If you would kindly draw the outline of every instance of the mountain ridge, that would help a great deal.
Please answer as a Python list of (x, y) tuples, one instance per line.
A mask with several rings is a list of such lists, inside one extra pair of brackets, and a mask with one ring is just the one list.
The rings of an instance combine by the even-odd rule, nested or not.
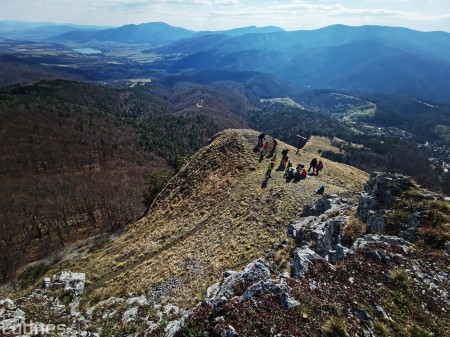
[[(172, 179), (154, 202), (148, 215), (133, 226), (113, 244), (90, 256), (63, 263), (61, 268), (86, 272), (90, 281), (88, 288), (89, 298), (98, 300), (107, 294), (148, 290), (175, 278), (185, 286), (174, 289), (172, 301), (184, 306), (192, 304), (199, 299), (207, 284), (217, 279), (218, 274), (229, 268), (235, 268), (258, 256), (268, 245), (282, 239), (285, 233), (281, 226), (301, 211), (303, 204), (316, 199), (315, 190), (322, 184), (326, 184), (330, 193), (340, 193), (361, 188), (367, 174), (354, 168), (324, 159), (325, 169), (319, 177), (310, 177), (298, 183), (286, 182), (281, 171), (274, 171), (267, 187), (262, 186), (268, 160), (258, 163), (259, 154), (251, 151), (257, 141), (258, 132), (247, 130), (227, 130), (218, 134), (210, 144), (195, 154), (184, 168)], [(202, 275), (183, 272), (187, 257), (201, 266)], [(295, 163), (301, 160), (306, 166), (314, 154), (303, 153), (291, 156)], [(279, 141), (277, 153), (287, 145)], [(144, 278), (137, 275), (149, 274)]]
[[(281, 170), (274, 170), (267, 183), (260, 184), (268, 159), (257, 160), (258, 152), (253, 150), (259, 133), (252, 130), (235, 129), (222, 131), (212, 139), (211, 143), (196, 153), (155, 199), (149, 214), (117, 237), (94, 250), (83, 247), (69, 259), (52, 265), (40, 289), (16, 293), (14, 298), (0, 301), (1, 317), (9, 317), (5, 325), (10, 328), (17, 320), (31, 318), (38, 324), (57, 318), (69, 328), (75, 325), (73, 317), (83, 324), (75, 334), (121, 335), (127, 333), (144, 333), (150, 336), (183, 336), (193, 333), (215, 337), (233, 333), (246, 337), (278, 333), (310, 336), (337, 336), (368, 334), (397, 333), (401, 336), (431, 335), (429, 331), (444, 336), (449, 331), (448, 264), (450, 252), (448, 223), (450, 207), (443, 197), (422, 189), (407, 177), (396, 173), (374, 172), (359, 192), (368, 175), (354, 168), (324, 160), (325, 168), (318, 176), (310, 176), (296, 183), (284, 181)], [(303, 151), (299, 156), (291, 154), (291, 159), (307, 162), (314, 154)], [(325, 183), (328, 194), (321, 196), (314, 193), (316, 186)], [(277, 153), (288, 144), (279, 141)]]

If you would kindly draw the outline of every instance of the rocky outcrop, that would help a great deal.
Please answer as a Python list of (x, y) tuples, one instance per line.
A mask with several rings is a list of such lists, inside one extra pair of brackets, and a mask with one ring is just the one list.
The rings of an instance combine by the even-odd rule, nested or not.
[(405, 253), (412, 247), (411, 243), (401, 238), (395, 236), (379, 235), (368, 234), (363, 237), (356, 240), (353, 244), (351, 248), (353, 250), (363, 248), (370, 244), (380, 244), (386, 247), (391, 245), (395, 245), (401, 248)]
[[(40, 287), (34, 290), (32, 294), (19, 298), (15, 301), (8, 299), (0, 300), (0, 327), (9, 333), (22, 336), (51, 335), (58, 327), (61, 336), (86, 337), (98, 337), (103, 328), (92, 331), (81, 330), (79, 326), (87, 326), (92, 322), (115, 322), (114, 327), (119, 330), (134, 325), (139, 325), (148, 334), (160, 328), (161, 323), (168, 319), (172, 319), (163, 332), (165, 336), (174, 336), (183, 322), (183, 317), (187, 312), (170, 304), (162, 305), (154, 304), (155, 298), (150, 292), (147, 296), (131, 293), (127, 298), (111, 297), (97, 303), (81, 312), (78, 307), (82, 296), (86, 279), (84, 273), (76, 273), (64, 270), (61, 274), (44, 278)], [(168, 285), (164, 284), (156, 290), (157, 296), (162, 296), (169, 291), (174, 282), (169, 280)], [(56, 320), (60, 324), (57, 326), (53, 325)], [(254, 267), (249, 274), (254, 275)], [(173, 317), (181, 317), (177, 320), (173, 320)]]
[[(208, 319), (213, 322), (218, 326), (224, 321), (223, 314), (224, 308), (231, 306), (247, 305), (245, 303), (252, 303), (256, 306), (260, 305), (270, 298), (275, 298), (278, 305), (285, 310), (291, 310), (301, 304), (291, 296), (291, 288), (287, 285), (286, 280), (289, 276), (280, 277), (279, 280), (273, 280), (268, 264), (262, 259), (257, 259), (246, 266), (246, 268), (241, 272), (228, 271), (223, 274), (223, 278), (221, 282), (210, 287), (207, 292), (208, 296), (194, 311), (206, 306), (210, 308), (211, 314)], [(231, 325), (225, 325), (221, 328), (223, 336), (239, 336)], [(312, 263), (311, 261), (307, 262), (303, 263)], [(182, 329), (183, 325), (179, 327)]]
[(410, 189), (414, 186), (410, 178), (400, 174), (383, 172), (374, 172), (364, 187), (365, 192), (361, 193), (357, 210), (358, 218), (368, 224), (368, 232), (373, 233), (385, 233), (386, 229), (386, 221), (385, 223), (386, 210), (390, 208), (393, 204), (399, 200), (401, 195), (406, 191)]
[[(318, 316), (320, 326), (326, 325), (328, 318), (337, 315), (362, 336), (374, 336), (379, 322), (387, 325), (397, 320), (391, 302), (386, 302), (377, 294), (381, 284), (384, 291), (396, 291), (399, 287), (415, 293), (426, 310), (445, 314), (450, 311), (449, 278), (447, 256), (441, 253), (439, 267), (433, 266), (434, 258), (417, 258), (421, 250), (415, 250), (413, 243), (418, 236), (429, 211), (423, 207), (399, 214), (404, 223), (394, 235), (389, 235), (395, 207), (415, 204), (403, 202), (406, 194), (423, 201), (440, 199), (434, 195), (418, 189), (404, 176), (383, 173), (374, 174), (357, 202), (355, 194), (327, 195), (304, 207), (301, 218), (288, 224), (288, 237), (282, 238), (280, 244), (266, 244), (263, 258), (254, 260), (241, 271), (230, 270), (223, 272), (221, 280), (208, 288), (205, 299), (197, 306), (187, 312), (170, 304), (160, 305), (162, 301), (186, 286), (181, 276), (172, 276), (155, 285), (144, 293), (130, 293), (101, 300), (80, 312), (79, 305), (86, 281), (83, 273), (63, 272), (59, 276), (47, 277), (33, 294), (14, 301), (4, 300), (0, 302), (0, 322), (9, 329), (16, 331), (33, 319), (37, 331), (44, 332), (46, 322), (57, 320), (63, 323), (70, 336), (82, 336), (117, 335), (139, 327), (139, 333), (150, 336), (180, 337), (201, 327), (205, 335), (212, 330), (216, 336), (255, 336), (254, 323), (260, 333), (255, 335), (275, 336), (302, 335), (315, 337), (317, 331), (308, 330), (308, 325), (314, 325)], [(355, 240), (348, 240), (348, 229), (356, 209), (360, 220), (367, 221), (368, 233)], [(199, 273), (203, 272), (202, 264), (190, 260), (182, 265)], [(450, 242), (442, 242), (442, 248), (450, 255)], [(111, 331), (105, 330), (108, 322), (115, 322)], [(79, 326), (90, 327), (90, 331), (76, 330)], [(356, 231), (359, 237), (364, 230)]]
[(242, 272), (237, 272), (229, 271), (224, 273), (223, 279), (216, 292), (210, 287), (208, 291), (212, 296), (214, 301), (218, 301), (231, 298), (236, 295), (238, 287), (242, 286), (254, 284), (260, 281), (267, 281), (270, 277), (270, 271), (267, 264), (263, 260), (259, 259), (249, 264)]
[(7, 335), (18, 335), (22, 331), (22, 327), (26, 322), (26, 315), (24, 311), (17, 307), (15, 303), (10, 299), (0, 300), (0, 323), (1, 331)]
[(379, 172), (375, 172), (364, 186), (364, 192), (360, 194), (357, 212), (358, 218), (367, 224), (367, 232), (373, 234), (383, 234), (387, 233), (398, 236), (410, 242), (415, 242), (417, 238), (417, 231), (424, 223), (428, 223), (433, 220), (428, 219), (432, 207), (431, 203), (437, 201), (445, 202), (443, 197), (423, 189), (413, 183), (410, 177), (405, 176), (393, 173)]
[[(55, 275), (51, 278), (45, 278), (42, 283), (42, 287), (35, 290), (32, 295), (23, 298), (19, 298), (15, 303), (8, 299), (0, 302), (0, 320), (3, 324), (3, 328), (8, 330), (12, 334), (18, 334), (28, 336), (39, 334), (48, 334), (56, 331), (57, 327), (60, 332), (68, 335), (87, 336), (88, 332), (78, 329), (76, 317), (79, 315), (78, 310), (79, 300), (83, 292), (85, 281), (85, 273), (73, 273), (68, 271), (64, 271), (59, 275)], [(63, 322), (67, 319), (67, 323), (62, 323), (57, 326), (53, 323), (57, 317), (59, 322)], [(29, 308), (34, 308), (30, 312)], [(97, 335), (91, 334), (92, 337)]]
[(348, 249), (341, 245), (342, 237), (344, 233), (344, 228), (348, 220), (344, 211), (356, 206), (350, 200), (345, 198), (334, 195), (326, 195), (313, 204), (305, 207), (302, 214), (302, 218), (288, 226), (288, 232), (295, 240), (298, 245), (302, 246), (307, 245), (311, 245), (316, 253), (331, 263), (335, 264), (343, 260), (348, 253)]

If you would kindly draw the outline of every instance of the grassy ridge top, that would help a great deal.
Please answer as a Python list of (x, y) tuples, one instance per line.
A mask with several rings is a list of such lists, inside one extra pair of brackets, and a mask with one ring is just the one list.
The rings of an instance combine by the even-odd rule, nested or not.
[[(250, 261), (260, 256), (275, 243), (281, 242), (285, 238), (288, 221), (298, 218), (305, 204), (314, 202), (320, 197), (314, 193), (320, 185), (327, 184), (327, 193), (344, 193), (350, 191), (360, 191), (368, 176), (364, 171), (324, 159), (324, 171), (318, 176), (310, 177), (298, 183), (286, 182), (281, 171), (273, 170), (272, 177), (264, 189), (262, 185), (269, 158), (259, 162), (259, 154), (253, 152), (259, 133), (251, 130), (227, 130), (218, 134), (211, 143), (192, 156), (188, 163), (169, 183), (155, 201), (148, 215), (130, 227), (126, 233), (103, 249), (78, 260), (66, 262), (60, 269), (87, 272), (89, 301), (131, 292), (145, 293), (160, 284), (171, 284), (170, 301), (182, 306), (192, 306), (202, 298), (208, 286), (220, 279), (222, 272), (229, 269), (240, 269)], [(296, 156), (292, 147), (279, 141), (277, 151), (279, 159), (283, 148), (290, 147), (290, 157), (294, 164), (301, 163), (308, 165), (315, 154), (303, 151)]]

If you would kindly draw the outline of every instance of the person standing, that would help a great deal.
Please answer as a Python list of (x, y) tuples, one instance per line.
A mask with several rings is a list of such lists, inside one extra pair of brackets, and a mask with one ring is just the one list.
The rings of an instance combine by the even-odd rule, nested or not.
[(271, 155), (273, 156), (275, 152), (277, 145), (277, 140), (273, 137), (272, 136), (272, 141), (273, 145), (271, 151)]
[(258, 138), (258, 146), (261, 146), (259, 147), (263, 146), (263, 143), (265, 139), (265, 133), (261, 133)]
[(316, 175), (320, 174), (319, 173), (323, 168), (323, 164), (321, 160), (320, 159), (316, 167)]
[(313, 175), (316, 169), (317, 163), (317, 158), (313, 158), (311, 162), (310, 161), (310, 166), (308, 170), (308, 174), (309, 173), (311, 169), (312, 169), (312, 171)]
[(273, 169), (275, 165), (275, 161), (272, 160), (269, 164), (266, 172), (266, 179), (271, 178), (271, 174), (272, 170)]
[(264, 153), (265, 154), (268, 149), (269, 145), (269, 141), (265, 141), (264, 145), (263, 146), (263, 150), (262, 150)]

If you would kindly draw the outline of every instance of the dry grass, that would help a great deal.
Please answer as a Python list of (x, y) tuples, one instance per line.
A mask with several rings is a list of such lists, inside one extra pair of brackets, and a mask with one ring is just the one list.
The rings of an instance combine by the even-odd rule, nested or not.
[[(257, 142), (258, 132), (249, 130), (228, 130), (223, 132), (208, 146), (199, 151), (173, 179), (153, 204), (150, 214), (135, 224), (114, 243), (81, 259), (64, 263), (58, 268), (86, 272), (91, 285), (87, 289), (88, 299), (97, 299), (130, 292), (144, 292), (169, 279), (176, 278), (181, 282), (169, 299), (173, 303), (186, 307), (194, 305), (203, 297), (208, 286), (218, 281), (223, 271), (230, 269), (239, 270), (252, 260), (259, 257), (276, 242), (281, 242), (285, 236), (287, 223), (301, 214), (304, 204), (313, 202), (320, 197), (314, 193), (320, 185), (327, 185), (326, 193), (338, 193), (361, 190), (369, 175), (355, 168), (323, 159), (324, 169), (319, 176), (311, 177), (297, 183), (286, 183), (282, 172), (273, 171), (267, 187), (262, 187), (268, 160), (258, 163), (259, 155), (251, 151)], [(294, 163), (309, 164), (315, 154), (303, 151), (300, 155), (289, 154)], [(278, 151), (289, 145), (279, 142)], [(280, 264), (286, 263), (280, 255)], [(191, 265), (198, 266), (192, 270)]]
[(347, 225), (346, 225), (343, 238), (342, 240), (343, 244), (348, 245), (350, 245), (365, 234), (367, 229), (367, 224), (364, 223), (360, 220), (354, 216), (350, 216), (348, 219)]
[(323, 326), (323, 330), (325, 334), (325, 336), (330, 337), (348, 337), (347, 329), (343, 320), (335, 317), (333, 317), (326, 321)]
[(329, 139), (325, 137), (315, 136), (311, 136), (306, 144), (304, 148), (305, 151), (318, 155), (321, 152), (326, 151), (330, 151), (336, 153), (340, 153), (340, 149), (332, 145), (330, 140)]

